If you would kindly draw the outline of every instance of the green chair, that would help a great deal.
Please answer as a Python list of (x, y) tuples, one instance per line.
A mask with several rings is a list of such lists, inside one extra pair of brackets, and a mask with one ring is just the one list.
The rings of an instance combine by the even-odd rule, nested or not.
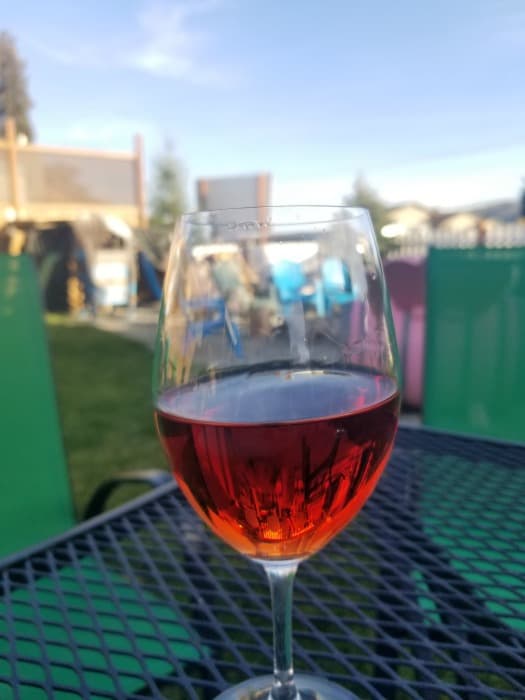
[[(63, 446), (42, 314), (40, 292), (35, 268), (30, 257), (0, 255), (0, 384), (2, 395), (0, 410), (2, 465), (0, 472), (0, 558), (66, 531), (76, 524)], [(158, 643), (144, 623), (134, 618), (134, 610), (145, 601), (157, 611), (159, 629), (173, 640), (173, 651), (181, 661), (196, 661), (201, 654), (190, 640), (189, 623), (182, 626), (173, 609), (147, 591), (139, 596), (118, 570), (108, 572), (106, 581), (96, 580), (97, 566), (86, 556), (80, 564), (92, 589), (93, 607), (92, 614), (100, 620), (112, 615), (111, 603), (104, 596), (104, 586), (110, 585), (121, 596), (123, 612), (129, 616), (135, 642), (150, 652), (148, 669), (155, 677), (169, 674), (169, 663), (159, 655)], [(51, 632), (60, 625), (60, 612), (54, 612), (57, 594), (52, 580), (43, 573), (30, 591), (22, 584), (10, 594), (19, 609), (21, 635), (30, 640), (35, 636), (32, 631), (37, 622), (33, 618), (29, 601), (36, 596), (48, 606), (50, 618), (47, 623)], [(111, 631), (116, 641), (113, 662), (121, 673), (121, 686), (131, 694), (142, 688), (142, 680), (133, 665), (133, 654), (129, 647), (129, 632), (116, 617)], [(154, 487), (172, 479), (166, 471), (146, 470), (117, 475), (99, 486), (85, 511), (90, 517), (100, 511), (112, 490), (121, 483), (140, 482)], [(36, 663), (20, 664), (19, 683), (20, 698), (31, 700), (43, 697), (38, 687), (41, 671)], [(65, 589), (62, 594), (64, 604), (76, 605), (76, 591), (78, 584), (72, 571), (65, 567), (59, 573)], [(67, 686), (70, 681), (60, 646), (56, 658), (50, 658), (54, 670)], [(90, 633), (80, 621), (77, 640), (81, 648), (88, 648), (85, 664), (92, 667), (89, 649)], [(100, 669), (100, 691), (112, 692), (112, 681)], [(29, 655), (32, 642), (16, 650), (20, 656)], [(0, 596), (0, 630), (2, 626), (4, 603)], [(0, 697), (4, 697), (7, 687), (0, 682)], [(0, 632), (0, 649), (6, 641)]]
[(525, 441), (525, 249), (480, 249), (471, 250), (451, 249), (430, 249), (427, 271), (427, 319), (423, 419), (426, 425), (455, 432), (481, 435), (515, 441)]
[[(40, 292), (33, 261), (27, 256), (13, 257), (0, 254), (0, 383), (2, 398), (0, 406), (1, 443), (3, 467), (0, 471), (0, 557), (21, 550), (66, 530), (76, 524), (56, 402), (41, 306)], [(98, 489), (88, 506), (87, 513), (90, 517), (101, 511), (112, 490), (121, 483), (138, 482), (154, 486), (167, 482), (171, 477), (163, 470), (146, 470), (117, 475)]]
[(70, 528), (74, 523), (74, 516), (49, 359), (41, 311), (40, 294), (32, 262), (29, 258), (1, 255), (0, 260), (0, 382), (2, 395), (0, 422), (2, 429), (2, 468), (0, 472), (0, 490), (2, 502), (0, 510), (0, 557), (12, 553)]
[[(423, 417), (425, 424), (452, 432), (473, 434), (525, 442), (525, 280), (525, 248), (499, 250), (489, 249), (457, 250), (431, 249), (427, 269), (427, 322), (424, 403)], [(518, 608), (516, 591), (524, 586), (525, 558), (522, 554), (523, 526), (508, 515), (512, 510), (512, 492), (505, 488), (507, 483), (525, 484), (525, 470), (486, 461), (468, 461), (454, 454), (438, 459), (425, 457), (422, 469), (421, 499), (414, 507), (420, 514), (424, 533), (437, 548), (450, 567), (449, 577), (460, 576), (474, 592), (470, 603), (480, 602), (479, 614), (491, 614), (501, 619), (512, 629), (524, 632), (523, 611)], [(415, 582), (421, 595), (420, 602), (432, 618), (439, 619), (437, 608), (432, 608), (432, 596), (425, 596), (425, 583), (421, 577)], [(490, 562), (483, 552), (490, 540)], [(454, 502), (446, 497), (453, 492)]]

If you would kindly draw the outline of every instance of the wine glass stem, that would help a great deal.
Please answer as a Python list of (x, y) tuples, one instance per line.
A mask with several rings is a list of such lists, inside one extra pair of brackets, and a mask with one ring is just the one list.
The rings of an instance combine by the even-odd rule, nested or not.
[(273, 627), (274, 661), (274, 681), (271, 692), (271, 700), (295, 700), (298, 696), (294, 680), (292, 649), (292, 606), (294, 577), (298, 567), (298, 562), (267, 562), (263, 564), (270, 586), (272, 607)]

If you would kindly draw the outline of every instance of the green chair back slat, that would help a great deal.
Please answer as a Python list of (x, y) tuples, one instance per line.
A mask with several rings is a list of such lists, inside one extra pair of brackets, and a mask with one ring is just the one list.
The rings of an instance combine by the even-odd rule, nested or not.
[(427, 320), (423, 420), (426, 425), (456, 432), (480, 435), (525, 442), (525, 248), (514, 249), (430, 250), (427, 272)]
[(74, 515), (61, 434), (41, 306), (41, 297), (35, 268), (31, 259), (25, 256), (15, 257), (0, 254), (0, 408), (1, 448), (0, 491), (2, 495), (2, 506), (0, 510), (0, 557), (35, 544), (41, 540), (59, 534), (74, 524)]

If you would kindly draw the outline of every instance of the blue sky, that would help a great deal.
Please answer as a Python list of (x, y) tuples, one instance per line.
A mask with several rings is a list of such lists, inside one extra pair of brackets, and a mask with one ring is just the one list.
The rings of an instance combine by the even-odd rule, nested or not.
[(189, 194), (193, 193), (194, 177), (270, 171), (274, 179), (274, 201), (338, 203), (359, 172), (389, 201), (414, 199), (446, 207), (517, 195), (525, 172), (525, 6), (524, 0), (442, 0), (433, 4), (414, 0), (352, 2), (348, 0), (118, 0), (75, 3), (63, 0), (27, 0), (15, 4), (2, 0), (1, 27), (14, 33), (27, 67), (35, 108), (33, 116), (39, 142), (88, 147), (128, 149), (135, 131), (144, 133), (149, 160), (169, 138), (186, 168)]

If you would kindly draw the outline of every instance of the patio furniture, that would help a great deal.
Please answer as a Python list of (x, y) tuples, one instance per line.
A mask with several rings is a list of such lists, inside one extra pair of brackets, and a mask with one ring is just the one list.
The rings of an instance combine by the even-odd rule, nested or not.
[[(323, 675), (368, 699), (518, 700), (525, 696), (525, 560), (521, 534), (525, 531), (525, 447), (430, 430), (401, 428), (385, 476), (357, 519), (321, 552), (301, 565), (295, 586), (294, 617), (295, 663), (297, 670)], [(268, 672), (272, 662), (271, 633), (267, 585), (262, 570), (209, 534), (174, 484), (165, 486), (23, 554), (11, 557), (0, 566), (0, 697), (25, 699), (68, 698), (138, 700), (169, 698), (210, 700), (225, 688), (252, 675)]]
[(213, 299), (207, 298), (195, 299), (187, 303), (185, 310), (191, 319), (195, 314), (202, 314), (205, 316), (197, 320), (190, 320), (188, 327), (188, 335), (191, 340), (199, 339), (207, 335), (223, 331), (226, 335), (234, 353), (238, 357), (242, 357), (243, 351), (240, 330), (237, 324), (232, 320), (224, 299), (220, 298)]
[[(30, 546), (42, 540), (59, 534), (73, 526), (76, 521), (64, 451), (45, 331), (42, 315), (41, 295), (33, 262), (29, 257), (0, 255), (0, 384), (3, 398), (0, 408), (2, 467), (0, 471), (0, 557)], [(144, 483), (150, 486), (162, 484), (171, 478), (167, 472), (159, 470), (145, 470), (114, 476), (95, 493), (87, 509), (90, 515), (100, 512), (111, 492), (121, 483)]]
[(443, 429), (525, 442), (525, 248), (487, 249), (431, 249), (428, 260), (427, 285), (427, 333), (425, 363), (425, 379), (423, 416), (425, 424)]
[(385, 265), (385, 276), (389, 292), (403, 378), (403, 400), (406, 407), (419, 408), (423, 405), (424, 358), (426, 323), (426, 261), (421, 258), (404, 258), (400, 259), (388, 260)]
[(331, 309), (335, 305), (339, 306), (351, 303), (354, 299), (354, 295), (352, 291), (352, 283), (347, 265), (341, 260), (337, 258), (326, 258), (322, 264), (321, 275), (322, 285), (325, 301), (326, 313), (330, 314)]

